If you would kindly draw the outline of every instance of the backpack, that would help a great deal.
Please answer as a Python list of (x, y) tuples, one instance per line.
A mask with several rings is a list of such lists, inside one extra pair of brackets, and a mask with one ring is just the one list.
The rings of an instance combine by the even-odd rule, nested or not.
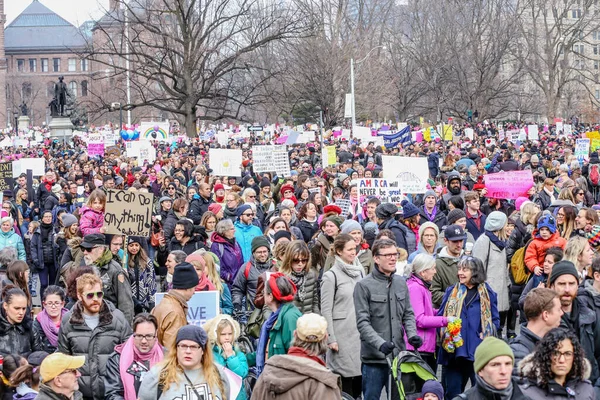
[(533, 239), (530, 239), (526, 244), (526, 245), (520, 248), (516, 251), (511, 259), (510, 264), (510, 270), (513, 280), (516, 285), (521, 285), (526, 284), (531, 276), (531, 272), (527, 268), (525, 264), (525, 257), (526, 249)]
[(589, 180), (592, 185), (597, 187), (600, 186), (600, 177), (599, 164), (591, 164), (590, 167), (589, 176)]

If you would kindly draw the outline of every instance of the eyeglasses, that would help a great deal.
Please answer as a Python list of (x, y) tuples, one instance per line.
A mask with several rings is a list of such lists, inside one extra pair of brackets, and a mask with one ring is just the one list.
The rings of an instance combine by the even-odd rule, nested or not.
[(53, 308), (57, 308), (62, 306), (63, 302), (44, 302), (44, 305)]
[(571, 351), (561, 352), (557, 350), (556, 350), (552, 352), (551, 356), (554, 361), (556, 361), (560, 360), (561, 357), (564, 356), (565, 360), (569, 360), (573, 358), (574, 354), (575, 353)]
[(198, 351), (201, 347), (198, 345), (187, 345), (179, 344), (178, 343), (177, 348), (185, 352), (189, 351), (194, 352)]
[(67, 374), (76, 374), (78, 372), (77, 369), (66, 369), (68, 370), (64, 370), (60, 375)]
[(143, 341), (143, 340), (150, 341), (156, 338), (156, 335), (154, 334), (151, 335), (151, 334), (144, 335), (140, 334), (133, 334), (134, 339), (136, 340)]
[(388, 254), (379, 254), (376, 256), (380, 257), (384, 257), (390, 259), (399, 257), (397, 253), (390, 253)]
[(301, 264), (306, 264), (308, 261), (308, 259), (293, 259), (293, 262), (298, 264), (303, 263)]
[(100, 301), (103, 297), (103, 292), (101, 291), (97, 292), (93, 292), (85, 293), (84, 296), (85, 296), (87, 300), (92, 300), (95, 298), (99, 299)]
[(249, 195), (245, 197), (249, 198), (256, 198), (256, 196), (254, 195)]

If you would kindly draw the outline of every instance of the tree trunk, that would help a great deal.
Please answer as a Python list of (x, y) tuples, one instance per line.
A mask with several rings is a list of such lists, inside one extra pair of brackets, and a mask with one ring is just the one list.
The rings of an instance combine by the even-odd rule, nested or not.
[(189, 138), (197, 138), (196, 119), (196, 107), (192, 107), (191, 105), (187, 104), (185, 106), (186, 111), (184, 125), (186, 134)]

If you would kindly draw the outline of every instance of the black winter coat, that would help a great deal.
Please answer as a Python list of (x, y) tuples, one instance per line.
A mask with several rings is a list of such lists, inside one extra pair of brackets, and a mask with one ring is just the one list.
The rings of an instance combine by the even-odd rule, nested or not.
[(26, 315), (22, 322), (18, 324), (12, 324), (8, 322), (3, 306), (3, 303), (0, 303), (0, 354), (4, 356), (11, 354), (18, 354), (26, 358), (30, 353), (34, 351), (34, 337), (32, 329), (32, 321), (28, 314), (31, 311), (27, 307)]
[(33, 234), (31, 241), (31, 255), (34, 267), (36, 271), (41, 271), (46, 270), (50, 271), (52, 269), (56, 271), (58, 268), (56, 264), (57, 254), (55, 244), (55, 234), (52, 228), (50, 231), (50, 236), (46, 245), (51, 246), (53, 265), (46, 265), (44, 261), (44, 257), (43, 240), (41, 232), (41, 227), (38, 227)]
[(208, 211), (208, 207), (213, 202), (212, 198), (206, 199), (201, 196), (197, 196), (197, 198), (194, 198), (190, 203), (189, 210), (187, 214), (187, 218), (191, 219), (194, 225), (199, 225), (203, 214)]
[(447, 225), (447, 217), (441, 210), (441, 209), (438, 203), (436, 214), (432, 221), (429, 220), (423, 206), (420, 209), (420, 214), (419, 212), (420, 217), (419, 226), (427, 222), (432, 222), (438, 226), (440, 232), (442, 233), (443, 227)]
[[(526, 245), (526, 244), (531, 238), (531, 233), (527, 232), (527, 227), (519, 218), (515, 222), (515, 228), (507, 240), (506, 251), (507, 261), (509, 265), (515, 252), (520, 248)], [(510, 293), (511, 295), (510, 300), (511, 308), (515, 310), (519, 309), (518, 302), (525, 285), (517, 285), (512, 283), (510, 287)], [(512, 275), (510, 274), (512, 280)]]
[(521, 326), (520, 333), (514, 338), (510, 342), (510, 346), (514, 354), (514, 360), (513, 377), (519, 377), (519, 368), (518, 368), (520, 361), (524, 359), (529, 354), (533, 353), (535, 347), (541, 338), (536, 335), (532, 332), (525, 326)]
[(59, 332), (58, 345), (58, 351), (69, 355), (78, 356), (82, 355), (86, 357), (85, 363), (79, 370), (81, 374), (79, 381), (79, 387), (85, 399), (104, 400), (105, 396), (104, 377), (106, 373), (106, 364), (109, 357), (114, 351), (115, 346), (126, 341), (133, 331), (124, 315), (110, 303), (103, 301), (99, 316), (99, 325), (92, 331), (84, 321), (82, 302), (77, 302), (71, 311), (64, 315)]
[(319, 230), (318, 221), (311, 222), (304, 219), (296, 223), (297, 228), (299, 228), (302, 233), (303, 240), (307, 243), (309, 243), (317, 231)]
[[(124, 390), (123, 381), (120, 375), (120, 358), (121, 354), (115, 351), (110, 355), (106, 364), (106, 375), (104, 376), (105, 396), (105, 400), (124, 400)], [(138, 394), (141, 383), (140, 376), (134, 375), (134, 386), (136, 394)]]
[(162, 222), (163, 231), (165, 239), (168, 241), (173, 237), (174, 231), (176, 224), (179, 220), (179, 218), (175, 214), (173, 210), (170, 210), (165, 221), (164, 219)]
[[(488, 391), (483, 388), (479, 385), (476, 385), (453, 399), (454, 400), (493, 400), (497, 398), (496, 394)], [(513, 391), (510, 400), (529, 400), (529, 397), (525, 396), (525, 395), (520, 388), (517, 381), (513, 377), (512, 381)]]
[(399, 222), (394, 219), (390, 219), (379, 225), (379, 230), (388, 229), (394, 233), (397, 246), (406, 250), (410, 254), (415, 251), (417, 244), (413, 232), (409, 232), (407, 227), (403, 224)]
[(57, 348), (50, 343), (37, 318), (33, 320), (32, 328), (34, 340), (34, 351), (44, 351), (50, 354), (56, 352)]

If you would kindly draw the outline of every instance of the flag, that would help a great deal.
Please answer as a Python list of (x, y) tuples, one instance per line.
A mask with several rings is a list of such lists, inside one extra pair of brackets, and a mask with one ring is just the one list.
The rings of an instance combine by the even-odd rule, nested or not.
[(411, 143), (412, 137), (411, 133), (410, 126), (406, 126), (401, 130), (394, 134), (390, 135), (379, 135), (384, 137), (384, 146), (387, 148), (394, 148), (399, 144), (406, 145)]

